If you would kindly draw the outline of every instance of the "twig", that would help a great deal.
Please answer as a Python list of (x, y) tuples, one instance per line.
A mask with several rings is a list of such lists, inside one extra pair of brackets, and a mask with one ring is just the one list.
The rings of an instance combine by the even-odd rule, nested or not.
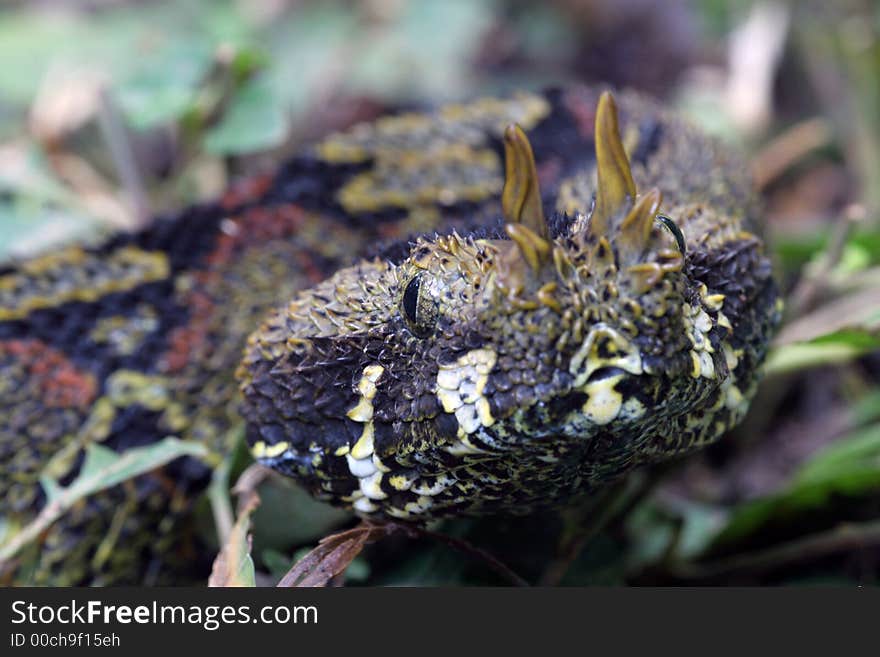
[(731, 114), (739, 126), (745, 130), (754, 133), (762, 130), (770, 118), (774, 75), (780, 61), (787, 38), (791, 11), (785, 4), (773, 1), (761, 1), (753, 4), (746, 20), (730, 33), (728, 45), (728, 66), (729, 72), (725, 96)]
[(830, 273), (840, 261), (846, 244), (855, 226), (865, 216), (860, 206), (850, 206), (847, 212), (834, 224), (828, 247), (813, 267), (807, 269), (804, 275), (790, 295), (786, 311), (787, 318), (790, 320), (799, 316), (809, 309), (825, 288)]
[(65, 488), (49, 479), (43, 479), (43, 485), (53, 485), (52, 490), (47, 490), (49, 500), (36, 517), (0, 546), (0, 570), (25, 546), (36, 539), (78, 502), (87, 496), (126, 481), (136, 476), (160, 467), (181, 456), (186, 455), (208, 460), (212, 454), (200, 443), (180, 441), (174, 438), (165, 438), (164, 440), (147, 447), (132, 448), (118, 456), (109, 464), (92, 472), (82, 473)]
[(151, 214), (150, 206), (143, 183), (143, 179), (132, 148), (118, 111), (107, 88), (103, 87), (98, 94), (98, 116), (100, 126), (119, 176), (123, 188), (131, 206), (137, 228), (146, 226)]
[(211, 482), (208, 489), (208, 496), (218, 536), (218, 543), (223, 546), (228, 542), (234, 523), (234, 516), (228, 492), (231, 461), (227, 458), (213, 471)]
[(494, 571), (514, 586), (527, 587), (529, 583), (489, 552), (473, 545), (467, 541), (454, 537), (415, 526), (404, 525), (399, 523), (391, 523), (395, 528), (413, 537), (422, 537), (431, 539), (447, 545), (466, 555), (482, 561)]
[(801, 342), (806, 342), (843, 329), (855, 329), (870, 330), (877, 324), (876, 317), (880, 304), (880, 288), (869, 287), (830, 301), (816, 310), (804, 315), (799, 319), (789, 323), (773, 342), (776, 347)]
[(867, 328), (872, 324), (871, 320), (880, 308), (880, 288), (872, 288), (868, 287), (833, 300), (787, 324), (773, 341), (775, 347), (810, 341), (822, 336), (847, 328)]
[(751, 168), (756, 185), (759, 189), (763, 189), (776, 180), (787, 170), (811, 152), (828, 145), (833, 140), (833, 132), (826, 120), (817, 117), (796, 124), (777, 136), (754, 157)]
[(605, 491), (600, 499), (586, 511), (580, 510), (573, 522), (577, 523), (586, 514), (588, 519), (584, 525), (576, 527), (574, 532), (563, 544), (560, 554), (545, 570), (539, 582), (543, 586), (557, 586), (589, 542), (605, 529), (614, 520), (620, 517), (635, 505), (651, 488), (657, 479), (656, 472), (654, 475), (641, 477), (636, 474), (625, 479), (617, 485)]
[(244, 494), (240, 500), (239, 514), (229, 533), (227, 542), (223, 544), (214, 561), (208, 583), (208, 587), (246, 586), (251, 587), (255, 586), (255, 572), (251, 556), (252, 548), (252, 537), (250, 533), (252, 515), (260, 503), (260, 498), (256, 491), (252, 490)]
[(242, 500), (246, 500), (252, 493), (255, 493), (260, 484), (267, 479), (276, 475), (275, 471), (268, 468), (257, 463), (253, 463), (244, 470), (238, 478), (231, 491), (239, 498), (239, 510), (243, 504)]
[(846, 524), (829, 531), (819, 533), (799, 539), (768, 549), (703, 563), (682, 563), (671, 565), (669, 572), (674, 578), (688, 581), (713, 580), (736, 574), (758, 574), (778, 567), (815, 559), (844, 551), (880, 546), (880, 521), (861, 524)]
[(36, 539), (54, 523), (57, 519), (61, 517), (66, 509), (60, 500), (45, 506), (36, 517), (0, 547), (0, 569), (5, 569), (13, 557), (25, 546)]
[(841, 139), (846, 166), (858, 178), (858, 196), (865, 203), (872, 222), (876, 223), (880, 200), (877, 183), (880, 178), (880, 156), (877, 149), (876, 121), (859, 103), (860, 96), (876, 92), (876, 75), (869, 48), (863, 53), (843, 52), (846, 40), (838, 30), (830, 29), (827, 23), (810, 19), (800, 20), (796, 42), (808, 77), (822, 105), (824, 113), (831, 118)]

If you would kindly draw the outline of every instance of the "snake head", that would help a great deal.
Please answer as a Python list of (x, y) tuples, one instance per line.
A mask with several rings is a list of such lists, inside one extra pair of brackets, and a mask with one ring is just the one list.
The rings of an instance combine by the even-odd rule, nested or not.
[[(486, 235), (449, 234), (415, 239), (402, 259), (363, 261), (306, 290), (270, 316), (250, 338), (240, 373), (253, 454), (266, 464), (308, 482), (314, 491), (372, 512), (379, 501), (414, 489), (415, 481), (480, 462), (496, 462), (458, 486), (482, 488), (481, 494), (462, 492), (472, 505), (485, 502), (493, 482), (514, 478), (523, 485), (523, 496), (553, 495), (528, 481), (552, 470), (558, 486), (575, 488), (635, 462), (657, 436), (648, 429), (685, 412), (696, 396), (676, 383), (693, 373), (694, 318), (686, 312), (685, 241), (673, 222), (659, 214), (663, 201), (659, 190), (637, 191), (621, 139), (614, 99), (607, 93), (599, 100), (595, 128), (596, 162), (593, 207), (550, 223), (546, 220), (532, 150), (524, 131), (512, 124), (504, 131), (505, 181), (502, 197), (503, 229)], [(722, 367), (719, 355), (710, 352), (703, 371)], [(415, 500), (392, 506), (401, 515)], [(709, 345), (710, 320), (700, 335)]]

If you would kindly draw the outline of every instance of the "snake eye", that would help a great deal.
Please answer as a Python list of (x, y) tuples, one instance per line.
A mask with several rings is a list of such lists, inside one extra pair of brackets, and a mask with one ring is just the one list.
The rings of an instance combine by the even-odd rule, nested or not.
[(680, 229), (674, 221), (669, 217), (661, 214), (657, 216), (657, 220), (661, 222), (666, 229), (670, 231), (675, 239), (680, 252), (684, 257), (686, 254), (686, 245), (684, 237)]
[(401, 301), (401, 312), (412, 333), (418, 337), (423, 338), (433, 333), (437, 318), (437, 304), (431, 296), (425, 289), (423, 274), (418, 273), (406, 285)]

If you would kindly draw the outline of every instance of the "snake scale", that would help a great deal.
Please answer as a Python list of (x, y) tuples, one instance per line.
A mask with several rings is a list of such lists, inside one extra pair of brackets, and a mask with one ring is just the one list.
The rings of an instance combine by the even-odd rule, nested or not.
[[(63, 482), (75, 478), (90, 443), (121, 451), (171, 435), (205, 444), (217, 455), (230, 451), (243, 425), (255, 460), (298, 480), (316, 496), (370, 517), (420, 521), (461, 514), (522, 513), (573, 503), (638, 465), (660, 461), (712, 442), (744, 417), (781, 308), (759, 231), (760, 205), (742, 159), (652, 100), (635, 93), (576, 86), (389, 115), (310, 144), (271, 174), (241, 182), (219, 200), (160, 218), (142, 232), (114, 236), (97, 247), (75, 246), (0, 268), (0, 487), (7, 527), (21, 526), (45, 503), (39, 477), (49, 471)], [(185, 457), (82, 502), (47, 531), (6, 577), (39, 583), (124, 583), (175, 581), (175, 561), (191, 559), (199, 547), (190, 540), (192, 503), (211, 476), (209, 466)]]

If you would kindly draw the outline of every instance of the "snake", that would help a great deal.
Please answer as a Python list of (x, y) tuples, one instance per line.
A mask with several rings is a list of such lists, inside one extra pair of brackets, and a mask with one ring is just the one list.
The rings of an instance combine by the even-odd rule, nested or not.
[[(95, 444), (121, 453), (171, 436), (200, 443), (219, 456), (229, 454), (244, 434), (254, 461), (295, 479), (317, 498), (350, 509), (363, 518), (419, 523), (461, 515), (526, 514), (577, 504), (635, 468), (683, 456), (719, 439), (745, 416), (760, 379), (761, 367), (782, 308), (761, 230), (761, 203), (743, 157), (651, 98), (634, 91), (575, 85), (538, 92), (528, 91), (382, 116), (307, 144), (274, 171), (236, 182), (221, 198), (161, 217), (139, 232), (114, 234), (96, 244), (71, 246), (0, 267), (0, 509), (9, 532), (27, 523), (47, 504), (43, 476), (69, 483), (82, 470), (86, 450)], [(211, 477), (211, 465), (188, 456), (86, 499), (55, 523), (5, 570), (5, 578), (32, 583), (93, 584), (175, 582), (204, 550), (192, 536), (192, 510)]]

